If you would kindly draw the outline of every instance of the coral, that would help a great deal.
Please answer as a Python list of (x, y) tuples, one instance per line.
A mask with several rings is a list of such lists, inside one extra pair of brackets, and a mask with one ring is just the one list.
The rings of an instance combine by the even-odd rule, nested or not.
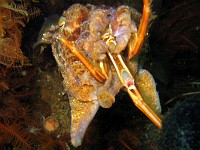
[[(52, 149), (52, 150), (57, 149), (66, 150), (67, 143), (69, 140), (69, 119), (67, 119), (69, 115), (69, 107), (65, 101), (59, 101), (63, 96), (62, 94), (58, 94), (59, 91), (55, 92), (60, 99), (56, 98), (56, 96), (52, 96), (56, 99), (48, 99), (49, 97), (44, 96), (38, 97), (34, 89), (36, 88), (34, 85), (36, 75), (38, 75), (36, 69), (33, 67), (25, 68), (22, 70), (5, 69), (4, 66), (0, 68), (0, 132), (0, 136), (2, 147), (7, 147), (4, 145), (11, 145), (13, 148), (22, 150), (33, 149), (37, 149), (41, 150)], [(62, 124), (58, 127), (54, 126), (57, 128), (56, 131), (46, 132), (44, 124), (45, 120), (43, 119), (51, 113), (50, 106), (52, 104), (52, 116), (55, 116)], [(51, 80), (47, 82), (45, 77), (45, 81), (50, 87)], [(49, 96), (52, 91), (49, 87), (43, 87), (49, 89)], [(62, 87), (60, 85), (62, 81), (59, 82), (57, 86)], [(58, 77), (58, 73), (54, 76)], [(44, 74), (44, 75), (46, 78), (46, 74)], [(44, 94), (46, 91), (45, 92), (40, 94)], [(55, 83), (57, 82), (55, 79)]]
[(14, 147), (24, 149), (31, 149), (32, 147), (34, 138), (33, 137), (28, 131), (28, 130), (24, 128), (24, 127), (19, 124), (15, 123), (10, 125), (5, 125), (0, 123), (0, 131), (1, 135), (3, 138), (5, 143), (12, 143)]
[(3, 143), (8, 144), (12, 144), (15, 148), (24, 149), (31, 149), (32, 147), (36, 142), (35, 135), (31, 133), (27, 127), (33, 122), (36, 120), (30, 115), (30, 111), (29, 107), (23, 106), (17, 99), (10, 97), (11, 98), (6, 97), (8, 98), (2, 102), (1, 101), (0, 116), (0, 135), (3, 139)]
[[(34, 144), (36, 143), (35, 136), (34, 134), (30, 132), (28, 127), (37, 124), (37, 117), (39, 116), (35, 116), (31, 113), (33, 109), (26, 104), (20, 102), (20, 99), (23, 100), (27, 99), (27, 97), (35, 93), (29, 88), (31, 87), (29, 83), (35, 78), (28, 73), (33, 73), (33, 72), (27, 69), (26, 71), (6, 69), (3, 67), (1, 68), (0, 77), (1, 82), (0, 91), (1, 96), (0, 103), (0, 135), (3, 139), (3, 143), (8, 144), (12, 144), (15, 148), (24, 149), (31, 149)], [(27, 80), (24, 79), (26, 78)]]
[(14, 1), (10, 0), (4, 0), (0, 2), (0, 64), (2, 64), (8, 67), (18, 67), (30, 65), (26, 56), (24, 56), (23, 52), (22, 52), (20, 47), (21, 47), (22, 34), (21, 27), (25, 27), (25, 25), (23, 19), (26, 19), (28, 22), (30, 17), (32, 17), (36, 16), (40, 14), (40, 10), (38, 8), (34, 8), (32, 9), (28, 7), (30, 7), (27, 2), (26, 4), (25, 2), (17, 5)]

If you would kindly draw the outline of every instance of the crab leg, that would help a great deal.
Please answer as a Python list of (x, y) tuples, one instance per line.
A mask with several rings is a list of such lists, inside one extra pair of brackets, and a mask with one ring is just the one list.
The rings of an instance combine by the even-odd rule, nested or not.
[[(125, 64), (120, 54), (112, 54), (108, 51), (107, 53), (112, 62), (117, 72), (119, 78), (123, 85), (126, 87), (129, 94), (133, 102), (154, 124), (160, 128), (161, 128), (161, 120), (147, 104), (146, 104), (141, 95), (137, 89), (134, 82), (134, 79), (129, 70)], [(134, 40), (130, 40), (129, 47), (128, 57), (130, 59), (137, 54), (143, 43), (146, 35), (149, 20), (150, 14), (150, 5), (149, 0), (143, 0), (144, 5), (143, 9), (143, 13), (139, 27), (138, 33), (131, 36), (136, 39)], [(106, 79), (106, 72), (107, 72), (103, 62), (100, 62), (100, 69), (97, 67), (87, 59), (86, 58), (77, 48), (61, 37), (60, 39), (72, 53), (78, 57), (79, 59), (86, 67), (98, 82), (104, 82)], [(104, 41), (108, 42), (105, 44), (109, 45), (108, 43), (112, 41), (112, 39), (107, 39)]]
[(129, 70), (125, 64), (120, 54), (115, 55), (114, 53), (112, 56), (110, 52), (108, 52), (108, 54), (113, 64), (122, 83), (126, 88), (132, 100), (137, 107), (153, 122), (157, 127), (161, 128), (161, 120), (148, 105), (144, 102), (142, 97), (136, 87), (134, 83), (134, 79)]
[(75, 46), (71, 45), (68, 41), (62, 38), (60, 38), (60, 39), (71, 52), (76, 55), (79, 59), (86, 67), (94, 77), (97, 81), (102, 82), (103, 82), (107, 79), (106, 78), (104, 74), (106, 73), (103, 72), (102, 74), (101, 72), (97, 67), (92, 65), (93, 64), (89, 62), (84, 55), (85, 54), (80, 53)]
[(137, 36), (136, 37), (135, 36), (136, 40), (132, 40), (135, 42), (129, 42), (128, 47), (129, 47), (128, 50), (129, 48), (128, 54), (128, 58), (130, 59), (137, 54), (143, 43), (146, 35), (149, 21), (150, 15), (150, 5), (149, 0), (143, 0), (143, 5), (144, 3), (142, 17), (140, 23)]

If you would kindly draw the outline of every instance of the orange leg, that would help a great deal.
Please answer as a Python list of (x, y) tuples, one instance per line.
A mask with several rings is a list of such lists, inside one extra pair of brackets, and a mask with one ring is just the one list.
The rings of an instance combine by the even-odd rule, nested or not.
[(162, 126), (161, 120), (153, 110), (146, 104), (136, 87), (134, 81), (134, 79), (129, 70), (125, 64), (120, 54), (116, 55), (110, 55), (112, 54), (108, 52), (108, 56), (109, 56), (117, 72), (119, 78), (121, 82), (127, 90), (132, 100), (136, 106), (137, 107), (159, 128), (163, 127)]
[(92, 65), (92, 63), (88, 60), (86, 58), (84, 55), (85, 54), (80, 53), (76, 47), (72, 45), (66, 40), (62, 38), (60, 38), (60, 39), (71, 52), (76, 55), (79, 59), (86, 67), (94, 77), (97, 81), (102, 82), (104, 82), (106, 79), (105, 75), (102, 73), (101, 72), (96, 66)]
[(133, 43), (129, 43), (129, 45), (128, 58), (130, 59), (137, 54), (142, 46), (143, 43), (146, 35), (147, 34), (147, 30), (150, 16), (150, 5), (149, 0), (143, 0), (143, 11), (142, 16), (139, 27), (138, 32), (138, 37), (136, 37), (136, 41)]
[[(108, 51), (107, 53), (109, 57), (117, 72), (119, 78), (122, 84), (126, 87), (129, 94), (133, 102), (154, 124), (160, 128), (162, 127), (161, 120), (148, 105), (144, 102), (142, 97), (136, 87), (134, 83), (134, 79), (126, 65), (123, 60), (120, 54), (112, 54)], [(143, 9), (143, 13), (140, 25), (138, 30), (138, 34), (133, 36), (137, 37), (136, 38), (136, 41), (132, 44), (129, 50), (128, 55), (129, 59), (136, 55), (141, 47), (144, 41), (144, 39), (146, 35), (148, 25), (150, 14), (150, 4), (148, 0), (143, 0), (144, 5)], [(60, 39), (72, 53), (76, 55), (80, 60), (87, 68), (97, 81), (102, 82), (104, 82), (106, 79), (105, 73), (103, 73), (92, 63), (80, 52), (78, 50), (75, 46), (71, 45), (68, 41), (62, 38), (60, 38)], [(105, 44), (108, 44), (113, 41), (108, 39), (107, 43)]]

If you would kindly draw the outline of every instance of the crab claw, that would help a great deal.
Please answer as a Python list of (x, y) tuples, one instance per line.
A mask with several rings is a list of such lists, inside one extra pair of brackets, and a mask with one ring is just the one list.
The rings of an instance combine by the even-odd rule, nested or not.
[(110, 51), (109, 53), (108, 51), (108, 56), (109, 56), (116, 70), (120, 80), (122, 83), (126, 88), (132, 100), (137, 107), (153, 122), (157, 127), (161, 128), (161, 120), (157, 114), (149, 107), (143, 99), (140, 93), (136, 87), (134, 81), (134, 79), (129, 70), (125, 64), (120, 54), (115, 55), (111, 55)]
[(161, 128), (162, 127), (161, 120), (158, 116), (145, 102), (142, 98), (139, 92), (136, 87), (132, 89), (128, 89), (128, 91), (129, 95), (136, 106), (137, 107), (153, 122), (158, 128)]

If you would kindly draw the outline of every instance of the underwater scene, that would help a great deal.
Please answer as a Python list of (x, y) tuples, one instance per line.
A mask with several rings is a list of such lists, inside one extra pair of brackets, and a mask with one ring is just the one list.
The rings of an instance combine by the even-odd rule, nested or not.
[(95, 0), (0, 0), (0, 150), (197, 150), (200, 146), (200, 65), (200, 0), (194, 0)]

